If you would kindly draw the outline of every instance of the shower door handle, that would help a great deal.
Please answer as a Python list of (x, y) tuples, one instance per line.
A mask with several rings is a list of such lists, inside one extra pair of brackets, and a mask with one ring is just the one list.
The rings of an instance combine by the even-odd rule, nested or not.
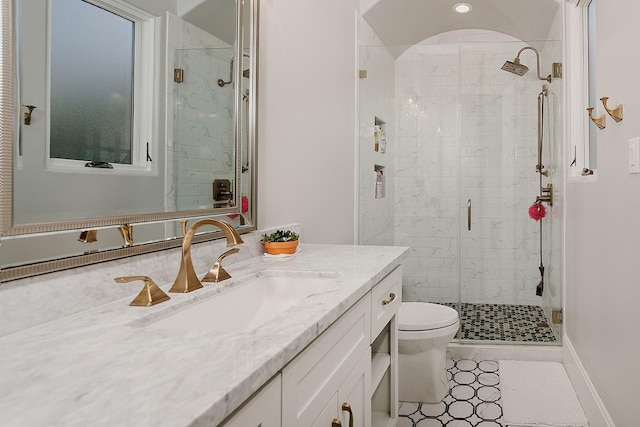
[(468, 199), (467, 206), (467, 226), (469, 232), (471, 229), (471, 220), (472, 204), (471, 199)]

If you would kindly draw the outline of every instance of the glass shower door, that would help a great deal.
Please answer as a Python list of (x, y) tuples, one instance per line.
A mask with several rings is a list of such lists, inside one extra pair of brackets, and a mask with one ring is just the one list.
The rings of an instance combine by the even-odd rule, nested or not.
[[(221, 206), (214, 206), (212, 186), (214, 180), (226, 179), (233, 183), (235, 179), (235, 139), (234, 88), (230, 78), (230, 66), (234, 53), (233, 48), (220, 48), (216, 49), (177, 49), (176, 68), (183, 70), (183, 81), (175, 84), (175, 144), (169, 154), (169, 165), (173, 164), (177, 175), (174, 198), (177, 210), (208, 209)], [(219, 78), (223, 84), (217, 83)]]

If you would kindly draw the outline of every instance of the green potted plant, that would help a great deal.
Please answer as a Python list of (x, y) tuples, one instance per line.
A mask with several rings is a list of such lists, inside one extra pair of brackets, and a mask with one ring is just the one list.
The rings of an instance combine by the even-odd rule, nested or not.
[(289, 230), (276, 230), (275, 232), (264, 234), (262, 237), (263, 244), (267, 253), (272, 255), (285, 254), (292, 254), (296, 251), (299, 241), (299, 234)]

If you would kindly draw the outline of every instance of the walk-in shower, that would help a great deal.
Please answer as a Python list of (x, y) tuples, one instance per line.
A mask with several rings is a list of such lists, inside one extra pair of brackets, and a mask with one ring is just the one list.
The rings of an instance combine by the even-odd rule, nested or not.
[[(561, 177), (560, 124), (558, 107), (561, 103), (561, 79), (540, 76), (540, 69), (561, 57), (561, 42), (555, 39), (524, 42), (507, 34), (489, 30), (460, 29), (437, 34), (411, 46), (366, 45), (360, 48), (360, 69), (368, 71), (359, 84), (360, 145), (359, 158), (359, 244), (401, 244), (412, 248), (403, 268), (403, 300), (433, 302), (454, 306), (460, 314), (461, 326), (458, 340), (467, 341), (558, 343), (560, 326), (554, 324), (552, 314), (561, 308), (561, 194), (556, 193), (550, 207), (551, 185)], [(375, 181), (374, 170), (384, 167), (387, 187), (384, 199), (373, 199)], [(384, 155), (374, 150), (374, 130), (377, 123), (384, 123), (387, 145)], [(526, 73), (519, 54), (530, 50), (536, 53), (537, 77)], [(532, 202), (546, 208), (546, 217), (537, 221), (528, 216)], [(499, 70), (514, 51), (519, 53), (507, 69), (521, 78)], [(546, 81), (541, 91), (538, 79)]]

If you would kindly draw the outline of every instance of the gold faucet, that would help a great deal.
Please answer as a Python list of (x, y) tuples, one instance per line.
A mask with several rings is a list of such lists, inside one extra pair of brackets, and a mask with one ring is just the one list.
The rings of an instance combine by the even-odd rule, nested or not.
[[(225, 235), (228, 247), (244, 243), (234, 228), (225, 221), (213, 219), (203, 219), (196, 222), (186, 230), (186, 221), (182, 221), (184, 233), (182, 248), (182, 256), (180, 270), (169, 292), (178, 293), (186, 293), (204, 287), (195, 272), (191, 256), (191, 246), (193, 238), (197, 229), (204, 225), (212, 225), (221, 229)], [(230, 253), (227, 251), (216, 262), (221, 270), (219, 261)], [(226, 278), (231, 277), (227, 274)]]

